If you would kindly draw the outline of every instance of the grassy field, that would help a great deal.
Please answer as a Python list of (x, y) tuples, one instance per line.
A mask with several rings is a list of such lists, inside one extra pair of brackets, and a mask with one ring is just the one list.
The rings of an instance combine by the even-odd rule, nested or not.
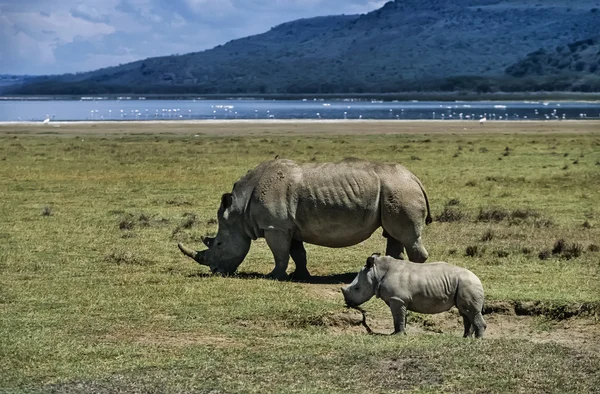
[[(0, 392), (358, 392), (600, 392), (600, 122), (580, 122), (487, 123), (485, 127), (465, 122), (390, 122), (156, 123), (64, 124), (59, 127), (35, 125), (0, 125)], [(424, 241), (432, 261), (441, 260), (469, 268), (480, 277), (486, 290), (488, 335), (484, 341), (464, 340), (457, 311), (433, 316), (409, 314), (408, 336), (366, 335), (357, 312), (345, 310), (339, 284), (351, 280), (369, 254), (386, 248), (380, 230), (362, 244), (341, 250), (307, 246), (312, 283), (278, 282), (262, 278), (273, 268), (272, 256), (263, 240), (256, 241), (236, 277), (215, 277), (177, 251), (177, 241), (200, 248), (200, 235), (216, 232), (216, 212), (221, 197), (245, 171), (276, 155), (301, 161), (334, 161), (350, 156), (403, 163), (424, 182), (435, 221), (425, 230)], [(392, 332), (390, 310), (378, 299), (365, 304), (370, 325), (378, 332)]]

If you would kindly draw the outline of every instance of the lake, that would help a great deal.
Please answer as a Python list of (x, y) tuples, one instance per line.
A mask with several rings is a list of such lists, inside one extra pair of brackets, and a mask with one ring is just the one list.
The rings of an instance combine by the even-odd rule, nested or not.
[(200, 99), (178, 100), (152, 100), (135, 97), (112, 100), (97, 98), (84, 98), (80, 100), (0, 100), (0, 122), (41, 121), (48, 118), (52, 121), (88, 121), (159, 120), (220, 119), (224, 120), (239, 119), (319, 119), (440, 120), (478, 120), (484, 117), (488, 120), (533, 120), (600, 119), (600, 102), (564, 101), (462, 101), (452, 102), (430, 101), (391, 101), (344, 99), (267, 100), (253, 99), (209, 100)]

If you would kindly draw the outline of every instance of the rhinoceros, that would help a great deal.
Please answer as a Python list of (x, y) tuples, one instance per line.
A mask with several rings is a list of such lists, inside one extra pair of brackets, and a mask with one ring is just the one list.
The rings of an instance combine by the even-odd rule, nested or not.
[(215, 238), (203, 237), (203, 242), (209, 249), (196, 251), (179, 243), (179, 248), (183, 254), (192, 258), (201, 265), (209, 266), (213, 273), (233, 274), (249, 252), (251, 241), (263, 236), (274, 257), (275, 266), (269, 277), (277, 279), (287, 279), (286, 271), (290, 255), (296, 264), (295, 278), (310, 278), (306, 265), (306, 253), (303, 243), (336, 248), (354, 245), (366, 240), (378, 227), (383, 227), (383, 236), (387, 238), (386, 254), (402, 259), (404, 248), (411, 261), (424, 262), (429, 256), (421, 241), (421, 234), (425, 224), (432, 221), (427, 196), (419, 179), (406, 168), (396, 163), (385, 164), (355, 159), (347, 159), (334, 163), (298, 163), (285, 159), (276, 159), (262, 163), (250, 170), (234, 184), (232, 192), (223, 194), (218, 212), (218, 231)]
[(473, 330), (477, 338), (483, 337), (486, 328), (486, 324), (482, 316), (482, 311), (484, 300), (484, 290), (479, 278), (469, 270), (443, 262), (435, 262), (424, 264), (417, 264), (407, 261), (397, 260), (391, 257), (374, 254), (367, 259), (366, 264), (349, 286), (341, 289), (346, 303), (350, 307), (357, 307), (375, 296), (382, 299), (390, 308), (394, 322), (394, 334), (405, 333), (406, 315), (407, 310), (428, 314), (433, 314), (446, 311), (456, 306), (463, 318), (464, 330), (464, 337), (470, 336)]

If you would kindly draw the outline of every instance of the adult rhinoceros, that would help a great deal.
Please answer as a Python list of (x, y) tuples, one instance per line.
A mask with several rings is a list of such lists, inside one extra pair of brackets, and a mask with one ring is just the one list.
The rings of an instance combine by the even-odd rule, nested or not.
[(378, 227), (383, 227), (383, 234), (387, 239), (386, 255), (401, 259), (404, 248), (411, 262), (424, 262), (429, 255), (421, 242), (421, 235), (424, 225), (431, 223), (431, 218), (427, 196), (419, 179), (404, 167), (398, 164), (384, 164), (356, 159), (348, 159), (335, 163), (312, 163), (298, 164), (291, 160), (277, 159), (261, 163), (236, 182), (231, 193), (223, 194), (218, 212), (218, 232), (215, 238), (203, 238), (208, 250), (196, 251), (179, 244), (180, 250), (200, 264), (209, 266), (213, 273), (231, 274), (236, 271), (249, 251), (251, 240), (264, 237), (274, 256), (276, 266), (268, 276), (278, 279), (285, 279), (290, 255), (297, 266), (293, 277), (300, 278), (311, 276), (306, 267), (306, 253), (303, 242), (328, 247), (345, 247), (357, 244), (367, 239)]

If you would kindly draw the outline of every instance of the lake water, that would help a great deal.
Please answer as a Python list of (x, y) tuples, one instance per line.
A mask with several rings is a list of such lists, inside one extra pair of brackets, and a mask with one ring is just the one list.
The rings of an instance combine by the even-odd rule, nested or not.
[(369, 119), (392, 120), (396, 119), (443, 120), (478, 120), (484, 116), (489, 120), (533, 120), (600, 119), (600, 102), (553, 101), (549, 102), (524, 101), (446, 102), (411, 101), (375, 101), (346, 99), (334, 100), (255, 100), (243, 99), (221, 100), (158, 100), (136, 99), (108, 100), (102, 99), (84, 99), (78, 100), (51, 101), (0, 100), (0, 122), (42, 121), (48, 117), (52, 121), (96, 121), (220, 119), (224, 120), (239, 119)]

